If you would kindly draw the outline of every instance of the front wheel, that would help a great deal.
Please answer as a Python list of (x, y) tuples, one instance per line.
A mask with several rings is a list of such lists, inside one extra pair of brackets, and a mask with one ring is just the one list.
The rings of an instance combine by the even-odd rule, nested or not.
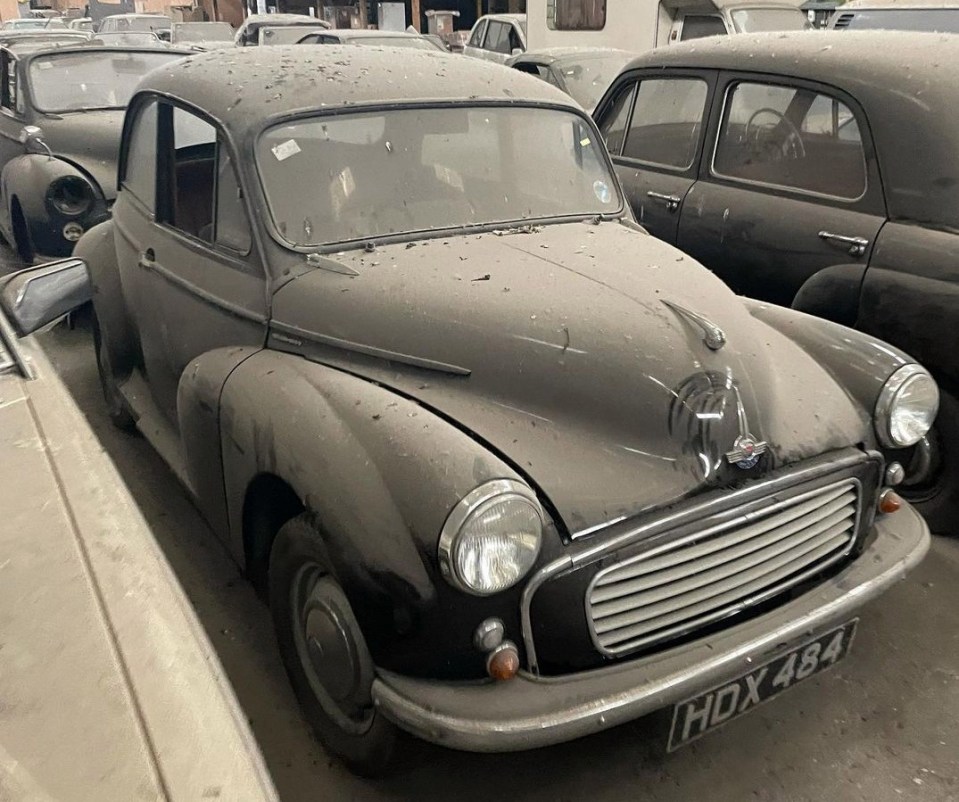
[(281, 655), (294, 690), (306, 717), (324, 746), (339, 757), (357, 774), (370, 777), (383, 773), (389, 765), (396, 743), (396, 728), (373, 706), (372, 693), (374, 666), (362, 633), (347, 598), (332, 573), (321, 535), (307, 513), (286, 522), (278, 533), (271, 550), (269, 570), (269, 599)]
[(959, 536), (959, 399), (940, 386), (940, 408), (934, 425), (927, 436), (930, 440), (932, 465), (930, 477), (920, 483), (910, 484), (904, 483), (901, 487), (902, 496), (912, 503), (924, 517), (933, 533)]

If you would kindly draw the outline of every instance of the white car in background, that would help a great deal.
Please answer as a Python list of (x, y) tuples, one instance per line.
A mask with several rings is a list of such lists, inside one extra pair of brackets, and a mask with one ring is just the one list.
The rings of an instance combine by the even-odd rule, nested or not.
[(481, 58), (505, 64), (508, 59), (527, 51), (526, 27), (526, 14), (492, 14), (480, 17), (472, 28), (469, 39), (463, 50), (464, 55)]

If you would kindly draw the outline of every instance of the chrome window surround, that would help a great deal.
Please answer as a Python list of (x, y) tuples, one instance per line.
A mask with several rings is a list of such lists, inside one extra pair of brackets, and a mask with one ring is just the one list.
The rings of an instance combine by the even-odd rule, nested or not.
[(862, 201), (869, 192), (869, 167), (865, 157), (865, 143), (863, 139), (863, 129), (860, 118), (852, 108), (838, 97), (817, 90), (817, 93), (838, 101), (848, 108), (859, 127), (861, 152), (864, 170), (864, 184), (862, 192), (856, 197), (852, 198), (824, 193), (783, 184), (779, 184), (743, 178), (722, 173), (716, 168), (716, 161), (720, 140), (723, 136), (723, 125), (730, 111), (731, 95), (740, 84), (754, 84), (798, 90), (804, 87), (771, 81), (748, 80), (738, 80), (726, 87), (723, 103), (722, 113), (713, 143), (713, 150), (710, 162), (710, 175), (736, 184), (783, 191), (807, 197), (827, 199), (850, 205)]
[(714, 515), (735, 512), (744, 505), (761, 502), (771, 494), (826, 477), (846, 471), (852, 471), (871, 462), (878, 464), (881, 473), (885, 461), (880, 452), (850, 448), (811, 459), (771, 477), (730, 492), (711, 494), (707, 500), (696, 499), (657, 517), (642, 516), (641, 520), (615, 520), (586, 538), (571, 543), (567, 548), (567, 553), (539, 568), (528, 580), (523, 590), (520, 605), (521, 624), (528, 670), (537, 675), (539, 670), (531, 618), (531, 607), (535, 594), (548, 580), (555, 579), (598, 561), (605, 556), (635, 543)]
[[(799, 584), (846, 557), (853, 550), (860, 527), (863, 501), (862, 483), (854, 477), (827, 484), (754, 511), (747, 506), (734, 518), (701, 529), (697, 529), (676, 539), (655, 545), (639, 554), (604, 568), (593, 577), (584, 596), (587, 623), (593, 644), (599, 653), (609, 657), (623, 657), (636, 650), (679, 639), (697, 630), (763, 602)], [(677, 549), (696, 541), (720, 538), (731, 529), (735, 529), (751, 522), (757, 513), (764, 517), (795, 506), (843, 486), (854, 488), (856, 496), (855, 511), (849, 541), (843, 549), (826, 560), (814, 563), (797, 575), (740, 600), (721, 607), (685, 626), (677, 627), (640, 645), (609, 648), (603, 646), (596, 628), (594, 617), (590, 610), (590, 597), (596, 586), (605, 574)]]

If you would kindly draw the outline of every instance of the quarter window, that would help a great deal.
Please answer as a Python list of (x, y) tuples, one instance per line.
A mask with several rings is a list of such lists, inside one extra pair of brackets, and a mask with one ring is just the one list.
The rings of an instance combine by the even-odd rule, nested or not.
[(123, 185), (124, 189), (130, 192), (153, 213), (156, 195), (157, 135), (157, 101), (150, 101), (141, 107), (133, 124), (127, 150)]
[(700, 79), (672, 78), (644, 80), (640, 83), (631, 122), (623, 150), (624, 157), (651, 164), (679, 170), (688, 170), (694, 163), (703, 122), (708, 85)]
[(547, 24), (550, 29), (559, 30), (601, 30), (605, 27), (606, 17), (606, 0), (547, 0)]
[(628, 119), (636, 89), (635, 84), (631, 84), (619, 93), (600, 125), (600, 129), (609, 151), (612, 155), (617, 156), (621, 154)]
[(712, 171), (721, 176), (847, 199), (858, 199), (866, 190), (866, 163), (859, 126), (851, 109), (838, 99), (809, 89), (754, 83), (739, 83), (728, 93)]

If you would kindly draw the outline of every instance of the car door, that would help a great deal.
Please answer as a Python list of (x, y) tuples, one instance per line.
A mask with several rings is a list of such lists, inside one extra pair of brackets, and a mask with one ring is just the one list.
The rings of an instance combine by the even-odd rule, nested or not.
[(689, 191), (696, 179), (715, 74), (710, 71), (675, 70), (633, 73), (621, 82), (598, 107), (596, 117), (627, 198), (638, 221), (653, 235), (675, 244), (682, 207)]
[(701, 161), (701, 178), (685, 197), (677, 244), (723, 278), (736, 292), (788, 306), (803, 283), (816, 272), (834, 265), (867, 265), (872, 247), (887, 215), (868, 124), (858, 104), (849, 96), (831, 87), (777, 77), (759, 78), (754, 74), (723, 74), (715, 96), (724, 100), (714, 104), (708, 145)]
[[(246, 211), (231, 146), (220, 129), (196, 111), (158, 99), (136, 112), (146, 132), (139, 140), (136, 125), (132, 131), (129, 159), (134, 159), (137, 146), (153, 137), (155, 157), (147, 170), (126, 170), (114, 217), (124, 247), (118, 249), (124, 294), (134, 312), (150, 394), (159, 411), (177, 428), (177, 394), (180, 378), (190, 361), (204, 352), (220, 347), (261, 345), (265, 337), (267, 314), (265, 276), (252, 243), (252, 227)], [(153, 199), (155, 211), (151, 214), (140, 196)]]

